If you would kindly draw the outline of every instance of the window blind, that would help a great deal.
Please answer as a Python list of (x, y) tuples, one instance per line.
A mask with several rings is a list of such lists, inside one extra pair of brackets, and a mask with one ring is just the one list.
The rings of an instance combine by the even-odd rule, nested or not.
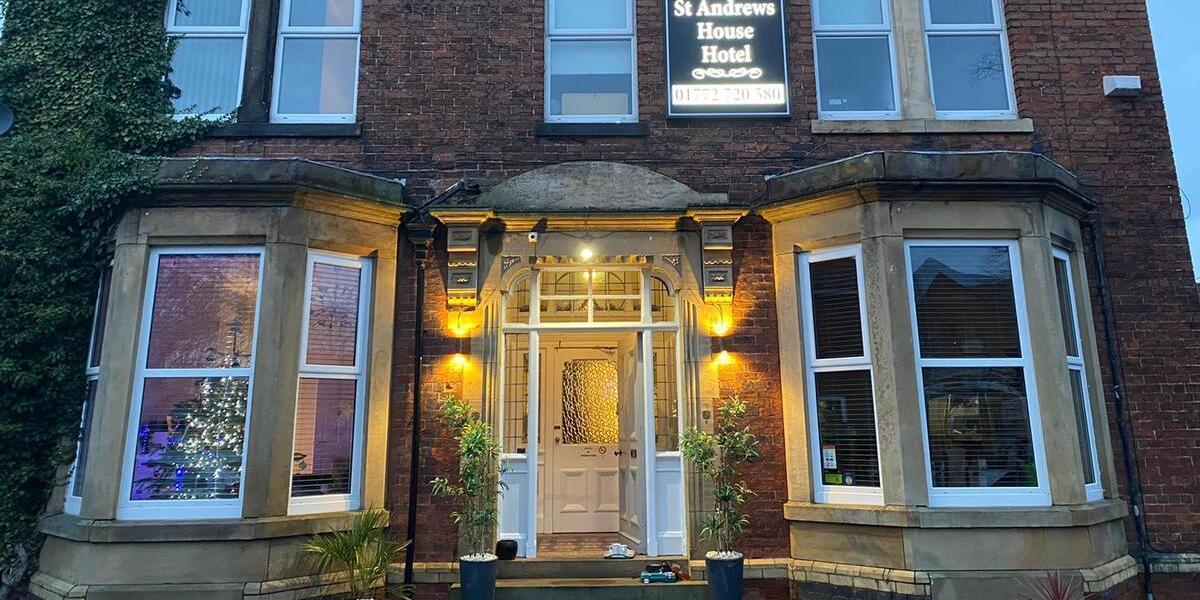
[(260, 262), (259, 255), (225, 254), (180, 254), (160, 256), (156, 280), (146, 366), (151, 369), (170, 368), (230, 368), (251, 366), (254, 337)]
[(869, 370), (816, 372), (815, 381), (822, 481), (826, 485), (863, 486), (876, 487), (880, 485), (879, 465), (871, 374)]
[(912, 274), (921, 356), (927, 358), (1021, 357), (1021, 353), (1009, 252), (1007, 246), (913, 246), (911, 250)]
[(313, 266), (312, 274), (306, 355), (307, 364), (315, 365), (355, 366), (356, 352), (358, 332), (361, 278), (361, 269), (317, 262)]
[(302, 378), (299, 382), (293, 455), (292, 497), (298, 497), (331, 494), (346, 494), (350, 493), (357, 399), (357, 381), (353, 379), (332, 379)]
[(810, 269), (813, 322), (816, 355), (818, 359), (851, 357), (864, 355), (856, 261), (853, 257), (812, 263)]

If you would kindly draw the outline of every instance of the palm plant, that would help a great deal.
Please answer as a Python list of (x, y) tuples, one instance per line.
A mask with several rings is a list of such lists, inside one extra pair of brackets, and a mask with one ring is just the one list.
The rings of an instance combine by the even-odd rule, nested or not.
[(480, 559), (489, 557), (486, 545), (498, 519), (497, 497), (504, 487), (499, 464), (501, 449), (489, 423), (483, 421), (467, 402), (449, 393), (440, 401), (443, 420), (452, 428), (459, 443), (459, 470), (456, 483), (441, 477), (432, 480), (434, 493), (445, 498), (464, 501), (463, 508), (450, 514), (453, 520), (460, 528), (467, 544), (466, 557)]
[(1047, 573), (1046, 578), (1029, 584), (1031, 592), (1023, 596), (1023, 600), (1084, 600), (1085, 596), (1083, 583), (1078, 574), (1067, 574), (1057, 571), (1051, 571)]
[(681, 454), (713, 483), (714, 510), (706, 516), (701, 532), (703, 539), (714, 541), (718, 556), (730, 556), (736, 554), (732, 548), (750, 521), (741, 509), (748, 496), (754, 493), (740, 476), (740, 467), (758, 458), (757, 439), (742, 423), (747, 411), (747, 404), (734, 394), (719, 409), (715, 433), (704, 433), (693, 427), (686, 431), (681, 443)]
[[(319, 571), (324, 574), (345, 572), (349, 574), (348, 585), (351, 599), (370, 598), (373, 590), (386, 586), (386, 578), (390, 565), (399, 561), (409, 542), (398, 542), (388, 529), (389, 517), (387, 511), (372, 509), (355, 514), (348, 530), (313, 536), (303, 547), (304, 551), (317, 557)], [(408, 588), (392, 588), (402, 598), (409, 598)]]

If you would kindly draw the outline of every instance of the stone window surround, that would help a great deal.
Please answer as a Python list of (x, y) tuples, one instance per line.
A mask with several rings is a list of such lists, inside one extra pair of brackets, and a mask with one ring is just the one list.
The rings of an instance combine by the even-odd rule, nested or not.
[[(1033, 120), (1026, 118), (965, 119), (939, 118), (934, 106), (928, 58), (924, 9), (925, 0), (890, 0), (891, 4), (893, 51), (897, 74), (898, 95), (900, 99), (899, 118), (873, 119), (856, 118), (844, 120), (825, 118), (811, 120), (811, 131), (815, 134), (967, 133), (1030, 133), (1034, 131)], [(1002, 39), (1006, 56), (1008, 84), (1014, 116), (1017, 110), (1008, 45), (1007, 28), (1003, 0), (997, 0), (1003, 32)]]

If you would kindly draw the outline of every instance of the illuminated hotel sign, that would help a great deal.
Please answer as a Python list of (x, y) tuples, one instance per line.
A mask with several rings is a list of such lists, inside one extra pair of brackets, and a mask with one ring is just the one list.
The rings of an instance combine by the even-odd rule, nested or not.
[(687, 117), (787, 116), (790, 111), (786, 57), (786, 39), (782, 0), (764, 1), (742, 0), (666, 0), (666, 26), (668, 102), (668, 117)]

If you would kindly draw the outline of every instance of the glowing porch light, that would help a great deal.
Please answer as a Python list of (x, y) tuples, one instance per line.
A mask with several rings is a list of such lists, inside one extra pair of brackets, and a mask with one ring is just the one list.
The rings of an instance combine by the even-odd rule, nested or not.
[(582, 261), (589, 261), (595, 256), (594, 251), (589, 245), (585, 245), (580, 248), (578, 255)]

